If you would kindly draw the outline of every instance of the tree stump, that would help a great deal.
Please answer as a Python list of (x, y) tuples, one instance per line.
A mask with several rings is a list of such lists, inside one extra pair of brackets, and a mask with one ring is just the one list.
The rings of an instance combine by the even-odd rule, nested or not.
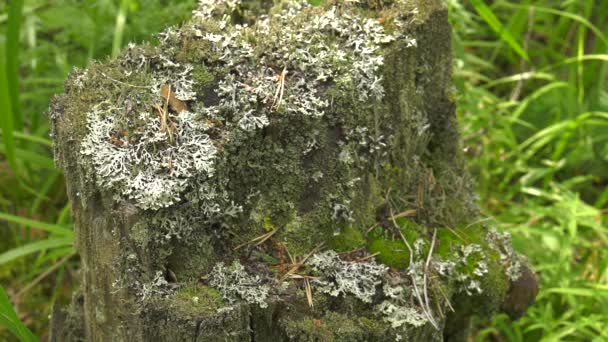
[(298, 1), (203, 0), (190, 21), (179, 28), (170, 28), (160, 34), (156, 45), (129, 46), (120, 57), (71, 73), (63, 94), (54, 99), (50, 112), (54, 131), (56, 162), (65, 172), (77, 236), (76, 247), (82, 259), (82, 283), (69, 308), (53, 310), (51, 341), (432, 341), (465, 339), (470, 316), (491, 314), (503, 310), (517, 317), (536, 295), (536, 277), (511, 247), (508, 234), (496, 232), (479, 214), (473, 189), (463, 166), (451, 90), (451, 46), (447, 10), (440, 0), (393, 0), (328, 1), (317, 7)]

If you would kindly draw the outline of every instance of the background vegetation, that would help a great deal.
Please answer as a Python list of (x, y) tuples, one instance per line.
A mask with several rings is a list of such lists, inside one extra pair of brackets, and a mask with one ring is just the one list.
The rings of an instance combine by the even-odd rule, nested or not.
[[(516, 249), (527, 255), (541, 279), (541, 291), (535, 305), (516, 323), (502, 315), (477, 322), (477, 340), (512, 341), (608, 341), (608, 163), (608, 94), (606, 84), (608, 63), (608, 1), (580, 0), (493, 1), (471, 0), (446, 0), (450, 7), (450, 19), (454, 28), (454, 66), (455, 88), (464, 147), (471, 171), (478, 181), (480, 204), (499, 227), (512, 233)], [(0, 340), (15, 338), (32, 341), (47, 334), (49, 313), (56, 302), (66, 303), (75, 284), (78, 260), (72, 249), (73, 236), (63, 177), (53, 164), (49, 125), (45, 114), (51, 95), (62, 92), (63, 81), (74, 67), (84, 67), (94, 59), (104, 60), (117, 54), (126, 43), (144, 41), (164, 27), (183, 21), (195, 5), (194, 0), (13, 0), (0, 3), (0, 284)]]

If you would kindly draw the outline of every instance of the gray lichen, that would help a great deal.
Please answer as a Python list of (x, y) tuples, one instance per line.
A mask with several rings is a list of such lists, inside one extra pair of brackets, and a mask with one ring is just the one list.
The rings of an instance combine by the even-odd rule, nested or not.
[(313, 282), (319, 291), (330, 294), (332, 296), (338, 296), (342, 294), (348, 294), (352, 295), (366, 303), (371, 303), (374, 295), (376, 294), (376, 287), (381, 284), (388, 269), (385, 265), (379, 265), (372, 261), (368, 262), (347, 262), (341, 260), (336, 252), (332, 251), (325, 252), (316, 254), (308, 261), (308, 265), (312, 266), (313, 274), (318, 277)]
[[(107, 103), (101, 103), (87, 114), (89, 133), (82, 144), (81, 153), (91, 159), (99, 186), (114, 191), (116, 201), (125, 198), (132, 200), (143, 209), (156, 209), (169, 206), (181, 200), (181, 194), (187, 187), (190, 179), (201, 176), (212, 177), (214, 170), (213, 160), (217, 150), (206, 133), (207, 127), (191, 112), (183, 112), (179, 115), (168, 115), (173, 126), (163, 132), (161, 118), (150, 113), (139, 113), (130, 118), (124, 118), (120, 122), (121, 110)], [(124, 125), (129, 125), (138, 120), (138, 129), (123, 133)]]
[(521, 277), (523, 264), (520, 259), (521, 258), (515, 251), (512, 246), (510, 233), (506, 232), (500, 233), (494, 227), (487, 232), (486, 240), (490, 246), (499, 252), (501, 261), (505, 269), (505, 273), (511, 281), (516, 281)]
[(230, 268), (221, 263), (216, 264), (209, 276), (209, 285), (219, 290), (223, 298), (229, 303), (234, 305), (239, 299), (251, 304), (257, 304), (263, 308), (268, 306), (267, 302), (269, 294), (270, 288), (267, 284), (263, 284), (262, 279), (257, 275), (252, 275), (246, 271), (243, 265), (239, 261), (234, 261)]

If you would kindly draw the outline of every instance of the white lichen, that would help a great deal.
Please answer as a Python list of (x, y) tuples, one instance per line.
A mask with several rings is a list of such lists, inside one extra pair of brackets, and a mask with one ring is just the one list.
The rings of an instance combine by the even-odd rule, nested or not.
[[(458, 292), (464, 292), (468, 295), (480, 294), (483, 292), (480, 281), (488, 272), (486, 256), (481, 246), (475, 243), (460, 246), (455, 262), (456, 264), (454, 273), (457, 283), (459, 283)], [(472, 263), (474, 265), (473, 272), (469, 270)]]
[(383, 301), (376, 309), (383, 315), (386, 322), (390, 323), (392, 328), (399, 328), (406, 324), (418, 327), (425, 325), (428, 321), (424, 314), (412, 307), (395, 305), (389, 301)]
[(371, 303), (373, 297), (376, 293), (376, 287), (382, 283), (383, 277), (389, 269), (386, 266), (377, 264), (373, 261), (363, 262), (351, 262), (341, 260), (336, 251), (325, 251), (327, 252), (317, 253), (310, 258), (307, 264), (312, 267), (313, 273), (317, 277), (313, 282), (319, 291), (335, 296), (350, 294), (367, 303)]
[(135, 285), (137, 289), (137, 294), (143, 303), (150, 298), (157, 296), (163, 297), (169, 295), (171, 291), (170, 285), (164, 277), (162, 271), (157, 271), (154, 277), (151, 281), (142, 284), (136, 283)]
[[(144, 112), (137, 114), (125, 115), (123, 110), (104, 102), (96, 106), (87, 115), (87, 125), (89, 132), (82, 142), (80, 153), (91, 159), (96, 181), (99, 187), (113, 191), (116, 200), (129, 199), (142, 209), (158, 209), (179, 202), (182, 198), (182, 193), (188, 186), (190, 179), (197, 177), (212, 177), (214, 172), (214, 160), (217, 150), (206, 131), (209, 127), (193, 113), (183, 112), (178, 115), (168, 114), (165, 130), (159, 116)], [(136, 128), (126, 131), (129, 124)]]
[[(342, 88), (356, 91), (361, 102), (371, 98), (381, 99), (384, 93), (381, 76), (379, 70), (384, 62), (380, 46), (395, 40), (393, 36), (386, 34), (377, 20), (363, 17), (350, 11), (333, 7), (321, 14), (309, 15), (301, 14), (309, 8), (305, 2), (293, 1), (280, 13), (270, 16), (263, 16), (251, 27), (244, 25), (229, 25), (229, 14), (239, 5), (239, 1), (203, 0), (195, 14), (195, 29), (197, 21), (202, 25), (204, 21), (215, 18), (222, 28), (222, 32), (208, 32), (201, 37), (210, 43), (215, 59), (229, 68), (227, 76), (219, 82), (218, 90), (220, 101), (212, 110), (232, 112), (238, 127), (245, 131), (253, 131), (267, 126), (272, 113), (318, 117), (324, 116), (330, 100), (321, 92), (330, 82)], [(253, 34), (265, 38), (253, 47), (250, 38)]]
[(377, 306), (377, 310), (382, 314), (385, 321), (391, 324), (391, 327), (395, 329), (407, 324), (417, 327), (427, 324), (428, 320), (420, 309), (413, 307), (408, 301), (409, 296), (406, 293), (404, 286), (395, 286), (385, 283), (383, 286), (383, 293), (386, 299)]
[(498, 251), (507, 276), (512, 281), (516, 281), (522, 274), (522, 264), (520, 258), (512, 246), (511, 237), (510, 233), (506, 232), (500, 233), (494, 227), (487, 232), (486, 239), (490, 247)]
[(222, 262), (215, 265), (209, 276), (209, 285), (217, 289), (225, 300), (230, 304), (235, 304), (238, 300), (242, 300), (250, 304), (257, 304), (263, 308), (268, 306), (267, 300), (269, 295), (270, 286), (262, 282), (261, 278), (257, 275), (252, 275), (248, 273), (240, 262), (234, 261), (231, 267), (226, 267)]

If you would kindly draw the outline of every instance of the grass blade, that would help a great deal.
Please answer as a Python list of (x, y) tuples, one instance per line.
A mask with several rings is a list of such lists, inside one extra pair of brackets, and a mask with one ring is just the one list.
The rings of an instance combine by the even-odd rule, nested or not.
[(14, 138), (19, 139), (25, 141), (36, 143), (47, 147), (53, 147), (53, 144), (51, 140), (38, 136), (26, 133), (18, 132), (14, 132), (13, 135)]
[(482, 18), (490, 27), (494, 31), (498, 34), (500, 38), (504, 41), (521, 57), (527, 61), (529, 61), (529, 57), (525, 50), (522, 47), (514, 38), (509, 31), (505, 28), (494, 14), (490, 8), (481, 0), (470, 0), (471, 4)]
[(23, 342), (35, 342), (39, 340), (36, 337), (18, 318), (16, 313), (13, 308), (9, 298), (4, 289), (0, 285), (0, 325), (5, 327)]
[(9, 164), (16, 175), (19, 175), (17, 165), (15, 147), (15, 143), (13, 133), (14, 128), (11, 101), (8, 89), (9, 88), (6, 75), (6, 68), (2, 67), (6, 62), (5, 46), (0, 43), (0, 122), (0, 127), (4, 144), (4, 151), (0, 151), (4, 153)]
[(120, 53), (122, 46), (125, 25), (127, 17), (130, 4), (130, 0), (122, 0), (119, 10), (117, 14), (115, 26), (114, 33), (112, 48), (112, 57), (116, 57)]
[(48, 223), (34, 220), (18, 216), (0, 212), (0, 219), (5, 221), (18, 224), (36, 229), (42, 230), (51, 233), (61, 235), (61, 236), (73, 238), (74, 235), (72, 230), (70, 228), (63, 225), (53, 224)]
[(19, 84), (18, 79), (19, 71), (19, 46), (20, 30), (22, 19), (24, 0), (14, 0), (9, 2), (8, 15), (8, 22), (6, 44), (6, 74), (8, 90), (12, 106), (12, 111), (15, 128), (19, 131), (23, 129), (23, 122), (19, 97)]
[[(574, 13), (569, 12), (541, 6), (535, 5), (534, 8), (535, 11), (548, 13), (565, 17), (573, 20), (578, 22), (588, 28), (601, 40), (604, 45), (608, 45), (608, 41), (605, 36), (599, 28), (591, 23), (590, 21), (583, 17)], [(508, 8), (524, 9), (528, 9), (529, 5), (516, 4), (502, 1), (497, 4), (497, 6)]]
[(19, 258), (33, 253), (45, 250), (50, 249), (69, 246), (73, 246), (74, 240), (72, 237), (67, 238), (63, 237), (61, 238), (55, 238), (39, 240), (31, 243), (25, 244), (19, 247), (12, 249), (0, 254), (0, 265), (2, 265)]
[[(37, 166), (44, 169), (51, 170), (56, 170), (54, 160), (46, 155), (38, 153), (32, 150), (20, 149), (15, 148), (14, 145), (10, 149), (6, 143), (0, 145), (0, 153), (5, 153), (8, 157), (10, 151), (15, 157), (18, 156), (19, 160), (29, 162), (33, 165)], [(15, 138), (12, 134), (10, 138)]]

